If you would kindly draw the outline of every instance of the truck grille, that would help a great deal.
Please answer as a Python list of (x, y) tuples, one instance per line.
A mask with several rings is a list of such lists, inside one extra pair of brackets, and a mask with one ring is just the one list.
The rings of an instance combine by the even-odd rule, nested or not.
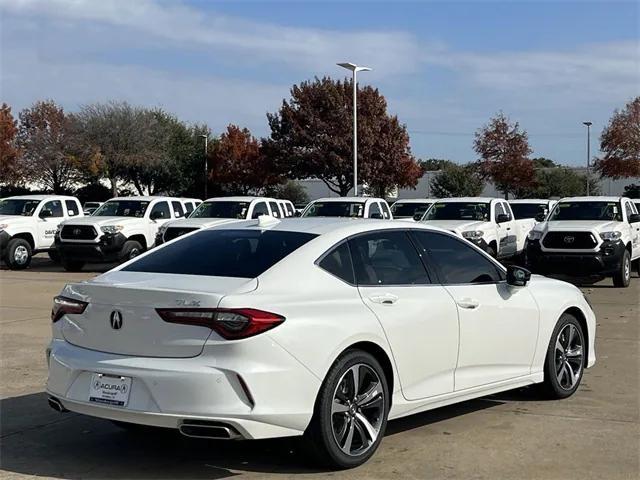
[(94, 240), (97, 236), (97, 232), (93, 226), (83, 225), (65, 225), (62, 229), (61, 234), (61, 238), (65, 239), (78, 240)]
[(598, 242), (592, 233), (588, 232), (548, 232), (543, 239), (543, 246), (550, 249), (560, 249), (564, 250), (579, 249), (592, 249), (596, 247)]
[(166, 243), (167, 242), (185, 234), (199, 229), (200, 228), (186, 227), (181, 228), (168, 228), (164, 234), (163, 239)]

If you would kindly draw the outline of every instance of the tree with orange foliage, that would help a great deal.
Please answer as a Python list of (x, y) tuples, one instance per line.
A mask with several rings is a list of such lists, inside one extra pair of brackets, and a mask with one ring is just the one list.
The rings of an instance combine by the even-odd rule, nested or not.
[(526, 131), (521, 130), (518, 123), (511, 124), (508, 118), (501, 112), (475, 133), (474, 149), (480, 156), (479, 165), (481, 174), (492, 181), (498, 190), (504, 193), (507, 200), (510, 194), (529, 187), (535, 184), (535, 176), (534, 163), (529, 157), (532, 151), (529, 145)]
[(218, 184), (229, 193), (236, 193), (244, 195), (251, 193), (259, 193), (266, 187), (280, 183), (281, 177), (275, 174), (273, 166), (270, 162), (262, 153), (260, 143), (246, 128), (241, 128), (235, 125), (229, 125), (214, 146), (211, 154), (210, 173), (210, 180)]
[(0, 108), (0, 183), (10, 183), (14, 182), (19, 178), (19, 174), (17, 166), (17, 162), (20, 156), (20, 152), (16, 144), (17, 126), (17, 122), (13, 117), (11, 111), (11, 107), (4, 102)]
[(616, 110), (602, 133), (600, 149), (605, 155), (595, 161), (595, 170), (603, 176), (615, 179), (619, 178), (640, 177), (640, 97), (636, 97), (626, 105), (622, 111)]

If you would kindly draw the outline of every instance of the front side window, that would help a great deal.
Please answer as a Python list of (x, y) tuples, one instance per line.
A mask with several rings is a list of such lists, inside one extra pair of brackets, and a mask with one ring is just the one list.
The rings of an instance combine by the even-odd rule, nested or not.
[(404, 231), (384, 231), (362, 235), (349, 240), (358, 285), (409, 285), (429, 283), (429, 278), (422, 262), (415, 248)]
[(265, 202), (259, 202), (255, 204), (254, 209), (252, 215), (252, 219), (256, 219), (260, 216), (266, 215), (267, 216), (269, 215), (269, 211)]
[(634, 214), (635, 212), (633, 211), (632, 202), (626, 202), (625, 205), (627, 220), (631, 217), (630, 216)]
[(217, 218), (240, 219), (245, 219), (249, 208), (249, 202), (225, 201), (208, 201), (202, 203), (193, 213), (189, 218)]
[(482, 202), (437, 202), (430, 208), (423, 220), (464, 220), (489, 221), (490, 211), (490, 204)]
[(350, 251), (347, 242), (343, 242), (328, 253), (317, 263), (319, 267), (350, 284), (355, 284), (354, 272), (352, 262)]
[(75, 216), (79, 214), (79, 208), (75, 201), (71, 200), (66, 200), (65, 203), (67, 210), (69, 216)]
[(550, 221), (573, 220), (597, 220), (622, 221), (622, 212), (620, 202), (594, 201), (567, 201), (565, 202), (559, 202), (555, 207), (548, 219)]
[(93, 216), (118, 216), (143, 218), (149, 205), (150, 201), (126, 200), (112, 200), (106, 202), (93, 213)]
[(244, 230), (204, 230), (154, 251), (122, 269), (126, 271), (245, 278), (255, 278), (316, 236), (308, 233), (281, 231)]
[(172, 201), (172, 205), (174, 212), (175, 217), (180, 217), (184, 216), (184, 212), (182, 204), (178, 201)]
[(171, 216), (168, 203), (166, 201), (162, 201), (155, 204), (152, 209), (150, 214), (150, 218), (155, 220), (156, 219), (170, 219)]
[(334, 201), (329, 202), (315, 202), (310, 205), (302, 215), (304, 217), (351, 217), (362, 218), (364, 215), (364, 202)]
[(504, 280), (504, 275), (495, 264), (463, 241), (450, 235), (433, 232), (413, 231), (411, 235), (416, 241), (421, 249), (427, 253), (431, 261), (437, 269), (442, 284), (465, 284), (494, 283)]
[(63, 217), (64, 215), (63, 213), (62, 202), (58, 200), (51, 200), (53, 201), (46, 202), (40, 212), (40, 217), (44, 218), (47, 217)]
[(373, 202), (370, 204), (369, 211), (369, 217), (375, 219), (375, 218), (379, 219), (383, 218), (382, 212), (378, 203), (379, 202)]
[(547, 205), (543, 203), (514, 203), (510, 205), (516, 219), (534, 219), (540, 214), (547, 214)]
[(0, 216), (8, 215), (9, 216), (32, 216), (34, 213), (41, 200), (24, 199), (4, 199), (0, 201)]

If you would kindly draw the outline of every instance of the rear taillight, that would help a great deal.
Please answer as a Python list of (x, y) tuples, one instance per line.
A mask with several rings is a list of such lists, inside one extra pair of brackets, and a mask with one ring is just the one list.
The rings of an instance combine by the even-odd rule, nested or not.
[(65, 314), (79, 314), (83, 313), (89, 303), (62, 296), (56, 296), (53, 300), (53, 306), (51, 314), (51, 321), (54, 323), (61, 319)]
[(170, 323), (189, 325), (202, 326), (210, 328), (226, 339), (240, 339), (253, 336), (271, 329), (284, 322), (285, 318), (277, 314), (249, 308), (229, 309), (210, 309), (188, 308), (182, 309), (160, 308), (155, 310), (163, 320)]

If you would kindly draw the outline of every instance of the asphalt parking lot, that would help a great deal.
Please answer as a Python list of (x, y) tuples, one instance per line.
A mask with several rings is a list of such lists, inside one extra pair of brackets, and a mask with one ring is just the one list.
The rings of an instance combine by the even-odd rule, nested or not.
[(640, 474), (640, 280), (635, 275), (628, 289), (613, 289), (610, 279), (584, 288), (598, 316), (597, 365), (586, 372), (578, 393), (565, 401), (543, 401), (527, 388), (439, 409), (391, 422), (378, 454), (360, 469), (343, 472), (312, 471), (304, 464), (297, 441), (291, 439), (245, 442), (220, 442), (191, 440), (172, 432), (138, 436), (124, 432), (108, 422), (71, 413), (59, 414), (48, 407), (43, 389), (46, 377), (44, 350), (50, 336), (49, 319), (52, 298), (65, 283), (92, 278), (100, 269), (67, 274), (40, 255), (27, 271), (0, 270), (0, 478), (46, 477), (79, 479), (120, 478), (224, 478), (233, 477), (262, 478), (325, 477), (359, 479), (381, 478), (450, 479), (456, 478), (493, 479), (637, 479)]

